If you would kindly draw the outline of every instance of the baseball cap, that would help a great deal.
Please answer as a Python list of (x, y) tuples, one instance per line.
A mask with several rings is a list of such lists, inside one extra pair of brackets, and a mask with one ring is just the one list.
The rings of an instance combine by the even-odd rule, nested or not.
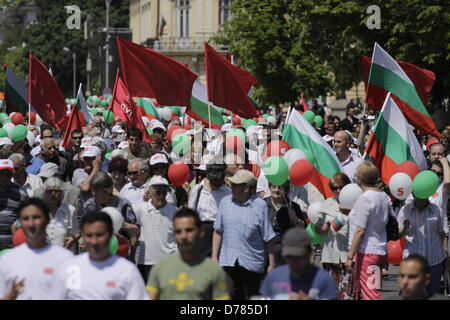
[(162, 176), (156, 175), (157, 176), (153, 176), (147, 184), (148, 187), (158, 185), (168, 186), (166, 187), (170, 186), (169, 185), (168, 181), (164, 178)]
[(248, 170), (242, 170), (244, 169), (238, 171), (231, 177), (226, 179), (233, 184), (248, 184), (257, 181), (257, 179), (253, 173)]
[(168, 164), (168, 162), (167, 157), (163, 154), (159, 153), (154, 155), (150, 158), (150, 165), (152, 166), (156, 164), (161, 163)]
[(14, 171), (14, 166), (12, 160), (7, 159), (4, 159), (0, 160), (0, 170), (7, 170)]
[(48, 178), (55, 176), (53, 175), (59, 174), (59, 170), (58, 166), (54, 163), (45, 163), (41, 168), (39, 174), (37, 175), (41, 177)]
[(166, 129), (161, 121), (160, 121), (156, 119), (152, 119), (150, 122), (149, 127), (150, 129), (154, 130), (158, 128), (163, 129), (165, 132), (166, 130)]
[(80, 147), (83, 148), (85, 148), (91, 145), (92, 137), (84, 137), (81, 142), (81, 143)]
[(125, 132), (120, 125), (115, 125), (114, 127), (113, 125), (112, 132), (113, 133), (117, 133), (121, 134)]
[(13, 143), (11, 139), (6, 137), (2, 137), (4, 138), (0, 138), (0, 146), (7, 145), (13, 145)]
[(119, 143), (118, 148), (119, 149), (124, 149), (128, 147), (129, 147), (129, 142), (127, 141), (123, 141)]
[(311, 240), (305, 229), (298, 227), (293, 227), (284, 234), (282, 242), (282, 257), (290, 256), (303, 257), (308, 254), (310, 250)]
[(228, 123), (224, 124), (221, 128), (221, 132), (227, 132), (234, 126), (230, 123)]
[(89, 146), (84, 149), (82, 157), (93, 157), (100, 156), (101, 154), (101, 149), (95, 146)]

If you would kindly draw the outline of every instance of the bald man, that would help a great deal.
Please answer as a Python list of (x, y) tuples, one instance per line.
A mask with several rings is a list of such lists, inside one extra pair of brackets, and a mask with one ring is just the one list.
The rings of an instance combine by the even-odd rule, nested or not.
[(333, 145), (335, 149), (337, 158), (338, 158), (343, 168), (343, 172), (349, 177), (352, 182), (355, 182), (354, 177), (357, 166), (364, 160), (355, 154), (350, 151), (350, 146), (352, 142), (351, 134), (344, 130), (340, 130), (342, 131), (337, 131), (334, 135), (333, 141)]

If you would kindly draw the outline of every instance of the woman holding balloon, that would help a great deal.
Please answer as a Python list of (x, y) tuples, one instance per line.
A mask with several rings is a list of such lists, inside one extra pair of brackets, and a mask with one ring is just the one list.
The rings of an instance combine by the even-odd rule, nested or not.
[[(349, 215), (349, 250), (345, 264), (348, 271), (353, 271), (357, 297), (366, 300), (381, 300), (381, 270), (386, 261), (387, 255), (387, 236), (386, 227), (390, 213), (393, 217), (393, 212), (390, 199), (388, 195), (377, 188), (376, 185), (379, 179), (379, 172), (376, 166), (369, 161), (365, 161), (356, 168), (355, 178), (359, 187), (362, 189), (362, 194), (357, 198)], [(350, 196), (342, 190), (340, 196), (341, 204), (347, 201), (342, 201), (343, 196)], [(351, 209), (347, 204), (346, 208)]]

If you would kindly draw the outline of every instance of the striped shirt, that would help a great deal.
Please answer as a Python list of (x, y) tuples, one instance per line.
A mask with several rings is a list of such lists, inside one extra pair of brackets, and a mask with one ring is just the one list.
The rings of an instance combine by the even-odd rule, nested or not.
[(250, 271), (263, 274), (265, 266), (267, 253), (265, 249), (265, 243), (273, 239), (276, 235), (270, 222), (268, 211), (268, 207), (265, 201), (255, 196), (243, 204), (235, 200), (229, 195), (222, 199), (219, 205), (219, 211), (214, 224), (214, 229), (222, 233), (222, 244), (220, 249), (219, 266), (234, 266), (237, 260), (240, 266)]
[(426, 258), (431, 266), (441, 263), (446, 257), (441, 236), (443, 232), (443, 222), (441, 213), (439, 207), (433, 203), (429, 203), (425, 209), (421, 212), (414, 206), (414, 203), (408, 203), (400, 209), (397, 219), (401, 230), (404, 226), (404, 221), (409, 219), (410, 225), (406, 237), (407, 242), (404, 249), (403, 258), (405, 258), (412, 254), (419, 254)]

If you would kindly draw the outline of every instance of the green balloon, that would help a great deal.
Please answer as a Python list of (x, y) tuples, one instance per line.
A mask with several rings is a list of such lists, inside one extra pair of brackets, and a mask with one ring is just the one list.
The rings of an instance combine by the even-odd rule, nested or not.
[(185, 134), (179, 134), (172, 138), (172, 147), (174, 152), (180, 155), (182, 155), (186, 153), (190, 150), (191, 146), (191, 142), (189, 137)]
[(233, 128), (229, 130), (226, 135), (226, 138), (234, 136), (238, 136), (245, 145), (245, 143), (246, 137), (244, 131), (240, 129), (236, 128)]
[(4, 119), (2, 123), (3, 125), (7, 123), (11, 123), (13, 122), (9, 119), (5, 119), (5, 121)]
[(4, 249), (0, 251), (0, 256), (1, 256), (12, 250), (13, 249)]
[(181, 115), (181, 111), (179, 107), (175, 106), (170, 106), (169, 109), (179, 117)]
[(12, 131), (11, 137), (14, 142), (17, 142), (25, 140), (27, 137), (28, 132), (27, 128), (23, 125), (18, 125), (14, 127)]
[(98, 114), (99, 112), (99, 110), (95, 108), (92, 108), (91, 111), (94, 116)]
[(105, 154), (105, 158), (109, 160), (111, 159), (111, 152), (109, 152)]
[(0, 138), (7, 137), (8, 137), (8, 133), (7, 132), (4, 128), (0, 128)]
[(267, 119), (269, 116), (268, 114), (263, 114), (262, 116)]
[(245, 129), (246, 129), (251, 126), (253, 125), (257, 125), (256, 121), (252, 119), (246, 119), (248, 120), (244, 120), (242, 124), (244, 128)]
[(413, 181), (413, 187), (412, 191), (415, 197), (421, 199), (427, 199), (435, 193), (438, 188), (440, 184), (438, 176), (434, 172), (430, 170), (425, 170), (416, 175)]
[(65, 101), (66, 104), (69, 104), (70, 102), (70, 98), (66, 98)]
[(224, 123), (226, 123), (228, 120), (228, 116), (224, 115), (222, 116), (223, 118)]
[(96, 102), (97, 105), (100, 105), (102, 101), (102, 99), (98, 97), (95, 102)]
[(93, 96), (88, 96), (87, 98), (87, 102), (91, 102), (90, 103), (94, 102)]
[(112, 254), (116, 254), (117, 251), (119, 246), (118, 240), (116, 236), (114, 235), (113, 235), (110, 240), (109, 245), (109, 252)]
[(324, 122), (322, 117), (320, 115), (316, 115), (314, 119), (314, 123), (316, 128), (320, 128), (323, 124), (323, 122)]
[(3, 117), (4, 118), (9, 116), (5, 113), (0, 113), (0, 121), (3, 121)]
[(284, 184), (288, 178), (289, 174), (289, 168), (286, 162), (283, 157), (276, 156), (272, 156), (267, 159), (264, 165), (263, 170), (265, 176), (270, 183), (274, 185), (279, 186)]
[(314, 165), (315, 160), (315, 156), (314, 155), (311, 151), (306, 149), (302, 149), (302, 150), (304, 153), (306, 157), (309, 162)]
[(315, 113), (312, 111), (309, 110), (303, 113), (303, 117), (310, 123), (312, 123), (314, 121), (315, 117)]
[(108, 110), (103, 110), (102, 113), (103, 120), (109, 124), (113, 124), (114, 122), (114, 113)]
[(311, 243), (314, 244), (319, 244), (324, 242), (326, 238), (326, 235), (322, 235), (318, 234), (315, 230), (315, 224), (311, 223), (309, 223), (305, 231), (306, 231), (311, 238)]

